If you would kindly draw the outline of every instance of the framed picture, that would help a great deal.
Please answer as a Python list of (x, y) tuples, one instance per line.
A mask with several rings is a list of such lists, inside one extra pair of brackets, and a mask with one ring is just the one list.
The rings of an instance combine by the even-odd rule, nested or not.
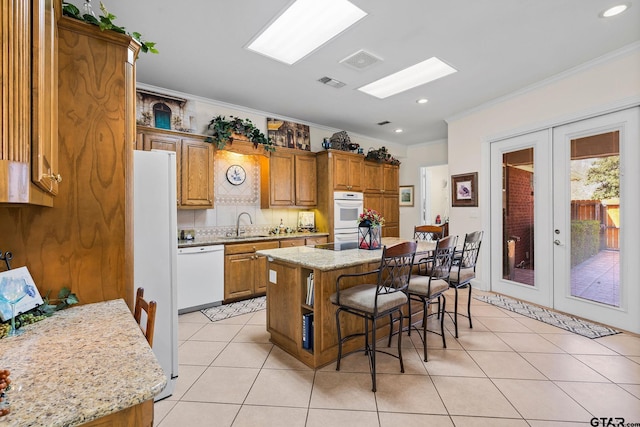
[(267, 121), (268, 137), (271, 138), (276, 146), (292, 148), (310, 151), (311, 147), (310, 140), (310, 133), (309, 126), (292, 122), (267, 117)]
[(453, 207), (478, 207), (477, 171), (473, 173), (470, 173), (451, 176), (452, 202)]
[(414, 206), (414, 185), (408, 185), (404, 186), (399, 186), (399, 206), (412, 207)]

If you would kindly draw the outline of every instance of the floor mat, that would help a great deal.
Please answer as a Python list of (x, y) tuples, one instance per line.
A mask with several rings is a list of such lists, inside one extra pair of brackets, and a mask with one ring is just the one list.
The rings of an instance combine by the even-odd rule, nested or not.
[(620, 331), (566, 315), (500, 295), (477, 295), (473, 298), (496, 306), (543, 322), (592, 339), (620, 333)]
[(266, 297), (262, 296), (237, 302), (209, 308), (200, 311), (212, 321), (217, 321), (244, 314), (253, 312), (267, 308), (266, 307)]

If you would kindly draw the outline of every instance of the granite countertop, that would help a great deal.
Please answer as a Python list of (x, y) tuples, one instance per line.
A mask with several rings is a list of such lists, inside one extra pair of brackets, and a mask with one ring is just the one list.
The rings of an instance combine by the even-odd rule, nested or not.
[(17, 337), (0, 339), (0, 369), (9, 369), (13, 389), (7, 393), (11, 406), (11, 414), (0, 418), (0, 426), (71, 426), (84, 423), (138, 404), (151, 399), (165, 388), (167, 380), (154, 354), (124, 301), (120, 299), (105, 302), (76, 306), (57, 312), (51, 317), (24, 327), (25, 334)]
[(241, 238), (234, 237), (216, 236), (204, 239), (178, 240), (178, 248), (192, 247), (197, 246), (204, 246), (219, 245), (241, 243), (260, 241), (266, 241), (290, 239), (309, 237), (317, 237), (328, 236), (330, 233), (316, 232), (293, 232), (295, 233), (277, 234), (270, 234), (266, 233), (254, 235), (246, 235)]
[[(264, 255), (275, 260), (291, 263), (312, 269), (317, 269), (323, 271), (328, 271), (366, 263), (379, 261), (382, 254), (382, 249), (373, 250), (355, 249), (336, 251), (303, 246), (299, 247), (260, 250), (256, 251), (257, 254)], [(432, 251), (435, 247), (435, 242), (420, 241), (418, 244), (417, 253), (426, 253)], [(388, 246), (407, 241), (406, 239), (388, 237), (382, 239), (382, 244)]]

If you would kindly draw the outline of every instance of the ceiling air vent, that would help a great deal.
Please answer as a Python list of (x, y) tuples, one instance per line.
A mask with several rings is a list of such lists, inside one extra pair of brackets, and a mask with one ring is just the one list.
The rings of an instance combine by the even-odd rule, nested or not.
[(343, 64), (358, 70), (362, 70), (367, 68), (383, 60), (382, 59), (364, 50), (360, 50), (340, 61)]
[(340, 81), (325, 76), (325, 77), (320, 78), (318, 81), (329, 86), (336, 88), (340, 88), (346, 85), (346, 84)]
[(381, 126), (386, 125), (392, 123), (389, 121), (384, 120), (386, 121), (382, 121), (378, 123), (377, 124)]

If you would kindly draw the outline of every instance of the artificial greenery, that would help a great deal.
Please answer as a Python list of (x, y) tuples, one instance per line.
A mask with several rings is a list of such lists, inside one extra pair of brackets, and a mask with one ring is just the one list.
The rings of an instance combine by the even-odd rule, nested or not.
[[(16, 316), (15, 322), (16, 330), (23, 326), (34, 323), (52, 315), (55, 312), (63, 309), (69, 306), (79, 303), (77, 296), (64, 286), (59, 292), (56, 299), (50, 299), (49, 296), (51, 291), (48, 291), (46, 296), (43, 299), (43, 304), (36, 307), (26, 312)], [(0, 325), (0, 338), (3, 338), (9, 330), (11, 321), (9, 318), (7, 321)]]
[(158, 51), (155, 47), (156, 42), (152, 42), (143, 40), (141, 34), (137, 32), (126, 32), (125, 28), (114, 24), (113, 21), (116, 17), (116, 16), (108, 12), (106, 8), (102, 2), (100, 2), (100, 9), (103, 14), (97, 18), (91, 14), (81, 14), (79, 9), (73, 4), (63, 1), (63, 15), (94, 25), (98, 26), (102, 31), (107, 30), (111, 30), (119, 33), (128, 35), (138, 42), (141, 46), (140, 50), (145, 53), (153, 53), (157, 55)]
[(206, 142), (215, 143), (218, 149), (224, 148), (227, 143), (233, 143), (233, 134), (237, 134), (245, 136), (256, 148), (261, 144), (266, 151), (275, 152), (275, 146), (272, 140), (266, 136), (248, 119), (242, 119), (231, 115), (228, 121), (225, 116), (218, 115), (211, 120), (208, 126), (211, 135), (204, 139)]

